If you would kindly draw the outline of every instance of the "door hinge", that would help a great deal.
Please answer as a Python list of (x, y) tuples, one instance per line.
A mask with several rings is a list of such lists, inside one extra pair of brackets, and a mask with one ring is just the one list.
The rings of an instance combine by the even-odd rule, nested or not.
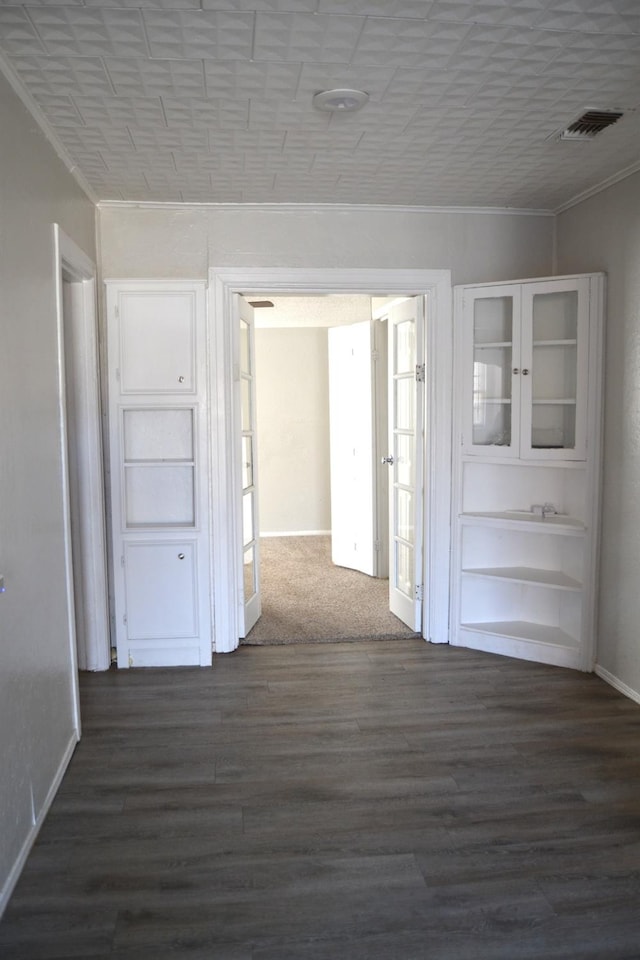
[(117, 368), (115, 370), (115, 377), (116, 381), (120, 382), (120, 370), (121, 369)]
[(425, 364), (416, 364), (416, 381), (423, 383), (425, 382)]
[(125, 565), (125, 558), (123, 554), (120, 559), (121, 561), (121, 566), (124, 567)]
[(380, 353), (377, 349), (373, 349), (375, 350), (372, 350), (371, 355), (372, 360), (376, 361), (380, 359)]
[(415, 597), (416, 601), (421, 602), (423, 601), (423, 586), (421, 585), (417, 585), (415, 589)]
[(123, 624), (127, 625), (127, 615), (125, 614), (123, 614)]
[(115, 315), (116, 319), (119, 319), (120, 318), (120, 314), (119, 307), (117, 304), (115, 307)]
[(382, 542), (379, 540), (375, 540), (373, 545), (374, 549), (374, 551), (378, 552), (381, 551), (382, 547)]

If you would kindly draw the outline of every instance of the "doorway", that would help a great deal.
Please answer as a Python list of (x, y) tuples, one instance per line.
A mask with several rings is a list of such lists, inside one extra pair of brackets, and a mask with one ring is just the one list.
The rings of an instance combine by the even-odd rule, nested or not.
[[(387, 320), (373, 319), (374, 303), (370, 296), (355, 295), (254, 297), (247, 293), (246, 299), (254, 309), (257, 495), (261, 616), (241, 642), (251, 644), (414, 636), (414, 632), (390, 612), (388, 584), (388, 466), (380, 462), (387, 449)], [(244, 585), (251, 587), (252, 576), (244, 576)], [(243, 457), (249, 439), (243, 432)]]
[[(212, 539), (213, 565), (220, 572), (214, 584), (215, 650), (226, 653), (238, 646), (241, 594), (236, 571), (242, 550), (242, 488), (239, 475), (241, 456), (229, 458), (229, 451), (239, 449), (241, 429), (234, 397), (240, 375), (237, 360), (239, 346), (234, 321), (234, 296), (250, 290), (263, 296), (276, 293), (315, 294), (350, 293), (382, 295), (425, 295), (429, 298), (433, 322), (429, 325), (427, 355), (431, 358), (427, 378), (429, 419), (425, 428), (427, 470), (424, 483), (425, 515), (431, 518), (428, 530), (424, 530), (429, 603), (422, 630), (423, 638), (438, 642), (448, 641), (448, 579), (451, 403), (450, 395), (451, 339), (451, 292), (449, 271), (338, 269), (313, 270), (271, 268), (210, 271), (210, 314), (213, 320), (214, 361), (211, 372), (218, 399), (218, 419), (217, 448), (212, 451), (212, 507), (213, 521), (221, 535)], [(232, 504), (233, 520), (229, 523), (228, 504)]]
[(95, 266), (78, 246), (55, 223), (53, 233), (56, 270), (56, 297), (60, 428), (62, 441), (61, 450), (65, 524), (67, 599), (70, 632), (71, 664), (82, 670), (105, 670), (110, 666), (110, 650), (103, 472), (101, 429)]

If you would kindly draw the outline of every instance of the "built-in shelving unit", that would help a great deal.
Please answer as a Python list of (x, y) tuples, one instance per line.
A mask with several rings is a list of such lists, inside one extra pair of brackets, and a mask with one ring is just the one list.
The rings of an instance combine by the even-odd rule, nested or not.
[(456, 289), (456, 381), (465, 384), (455, 412), (459, 433), (455, 462), (454, 521), (455, 530), (452, 571), (452, 643), (497, 653), (588, 670), (593, 667), (597, 553), (602, 347), (603, 276), (593, 275)]

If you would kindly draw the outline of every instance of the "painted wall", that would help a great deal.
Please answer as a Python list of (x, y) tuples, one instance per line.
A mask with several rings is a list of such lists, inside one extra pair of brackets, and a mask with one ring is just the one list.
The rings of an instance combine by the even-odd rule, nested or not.
[(4, 905), (15, 868), (66, 751), (75, 740), (71, 665), (64, 571), (63, 516), (58, 415), (57, 362), (53, 238), (53, 221), (95, 260), (95, 211), (1, 75), (0, 78), (0, 393), (0, 572), (5, 578), (6, 591), (0, 598), (0, 911)]
[(640, 601), (638, 587), (640, 580), (640, 174), (636, 174), (561, 214), (557, 224), (558, 272), (606, 271), (608, 278), (608, 298), (606, 328), (604, 452), (598, 665), (640, 697)]
[(183, 207), (147, 208), (102, 206), (99, 215), (103, 277), (117, 278), (206, 278), (209, 267), (249, 266), (402, 268), (451, 269), (454, 283), (512, 279), (549, 275), (552, 269), (553, 217), (511, 214), (431, 212), (376, 208), (315, 208), (283, 205), (279, 207)]
[(258, 439), (259, 512), (260, 533), (326, 531), (331, 528), (327, 328), (304, 328), (256, 329), (256, 380)]

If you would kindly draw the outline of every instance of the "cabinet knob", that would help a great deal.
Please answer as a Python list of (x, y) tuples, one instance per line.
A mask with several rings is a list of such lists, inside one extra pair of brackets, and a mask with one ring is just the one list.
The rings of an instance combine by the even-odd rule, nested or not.
[(523, 368), (522, 370), (522, 374), (523, 376), (527, 376), (529, 373), (529, 369), (527, 368)]
[(183, 383), (185, 379), (184, 376), (179, 376), (178, 378), (178, 382), (181, 383)]
[(520, 371), (519, 372), (519, 368), (515, 367), (513, 369), (513, 373), (514, 375), (518, 375)]
[(182, 560), (185, 558), (185, 554), (183, 553), (179, 553), (178, 555), (178, 559), (181, 560)]

